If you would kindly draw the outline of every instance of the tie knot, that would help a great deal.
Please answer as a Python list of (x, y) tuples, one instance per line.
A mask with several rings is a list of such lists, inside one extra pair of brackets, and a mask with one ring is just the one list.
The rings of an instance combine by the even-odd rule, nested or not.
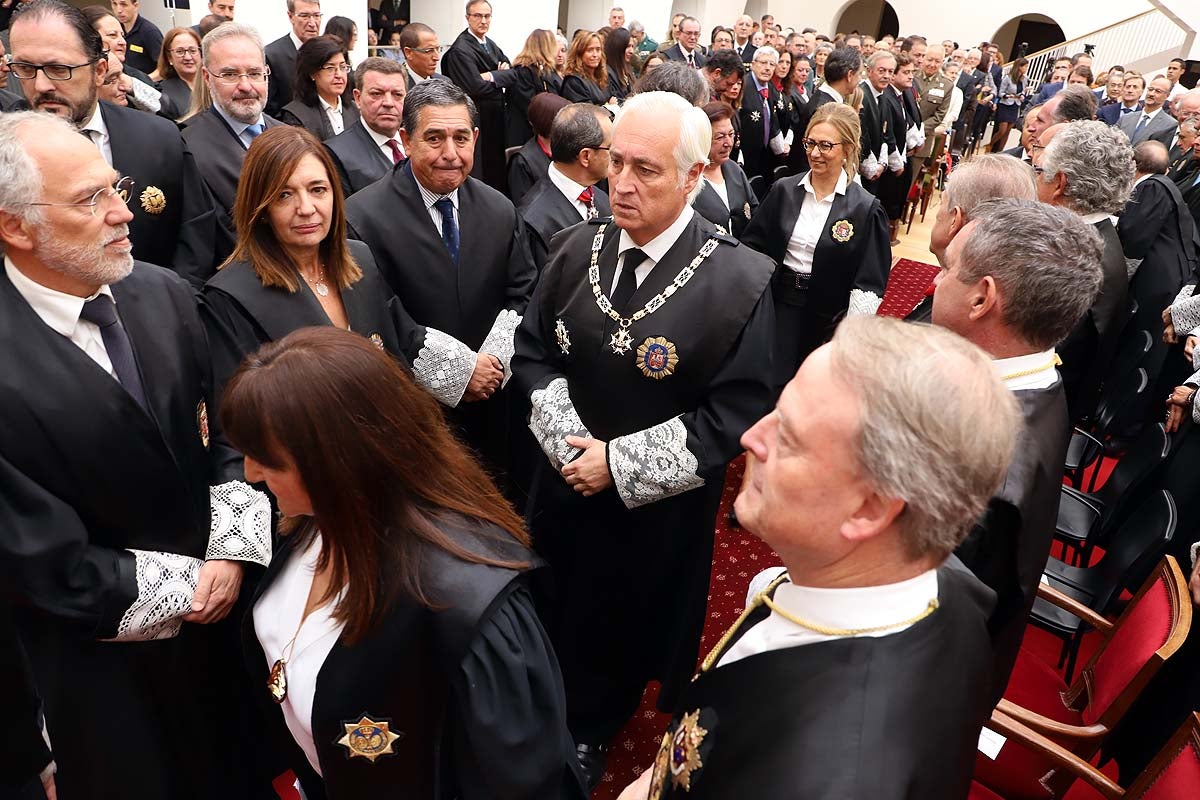
[(649, 258), (643, 250), (636, 248), (625, 251), (625, 260), (623, 266), (623, 272), (632, 275), (633, 271)]
[(262, 124), (254, 124), (246, 127), (245, 130), (246, 134), (253, 140), (258, 136), (263, 133), (264, 127)]
[(765, 99), (769, 97), (769, 88), (763, 88), (759, 90), (760, 95)]
[(390, 148), (392, 155), (393, 163), (399, 163), (403, 158), (403, 153), (399, 144), (395, 139), (388, 139), (386, 145)]
[(116, 323), (118, 319), (114, 302), (108, 295), (100, 294), (85, 303), (79, 318), (93, 323), (102, 328), (108, 327)]
[(579, 202), (589, 205), (593, 204), (594, 196), (593, 188), (589, 186), (581, 192), (578, 198)]
[(444, 216), (453, 213), (453, 203), (449, 197), (441, 197), (434, 202), (433, 206)]

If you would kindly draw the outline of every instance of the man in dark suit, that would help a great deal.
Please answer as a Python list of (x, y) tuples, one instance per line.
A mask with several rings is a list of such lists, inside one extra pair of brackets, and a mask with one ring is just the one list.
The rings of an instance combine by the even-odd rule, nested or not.
[(1103, 106), (1097, 111), (1097, 118), (1109, 125), (1117, 125), (1120, 120), (1129, 115), (1135, 115), (1143, 109), (1141, 98), (1145, 89), (1145, 79), (1137, 73), (1127, 73), (1124, 78), (1122, 92), (1122, 102)]
[(365, 60), (356, 68), (354, 96), (360, 115), (360, 122), (324, 143), (337, 167), (345, 195), (349, 196), (380, 179), (406, 158), (399, 134), (406, 92), (406, 72), (404, 66), (390, 59), (374, 57)]
[(778, 61), (778, 55), (774, 48), (764, 46), (756, 49), (749, 74), (745, 80), (740, 111), (741, 152), (745, 171), (749, 178), (761, 177), (771, 183), (774, 154), (786, 155), (787, 148), (780, 128), (784, 101), (771, 81)]
[(479, 114), (479, 135), (476, 141), (473, 175), (499, 191), (504, 191), (506, 184), (504, 91), (493, 82), (481, 79), (480, 73), (509, 68), (509, 60), (496, 42), (486, 36), (491, 24), (492, 7), (488, 0), (473, 0), (466, 8), (467, 28), (458, 37), (442, 59), (443, 73), (474, 100)]
[(213, 103), (210, 107), (187, 122), (183, 136), (215, 201), (224, 234), (217, 244), (217, 260), (222, 261), (231, 252), (236, 240), (232, 218), (238, 183), (246, 151), (255, 138), (268, 128), (283, 124), (262, 113), (268, 92), (263, 47), (256, 28), (232, 21), (221, 25), (204, 39), (202, 77), (206, 83)]
[[(349, 235), (369, 245), (381, 272), (417, 322), (443, 332), (461, 343), (475, 369), (463, 396), (438, 398), (454, 409), (451, 416), (467, 440), (497, 472), (507, 468), (508, 416), (506, 394), (496, 391), (509, 376), (514, 334), (537, 277), (525, 243), (523, 227), (510, 200), (470, 175), (476, 134), (474, 101), (448, 80), (423, 81), (406, 96), (401, 135), (410, 160), (387, 177), (358, 192), (346, 203)], [(462, 364), (417, 357), (412, 369), (419, 376), (460, 369)]]
[(433, 29), (426, 25), (414, 22), (405, 27), (400, 36), (400, 45), (404, 55), (407, 72), (406, 88), (410, 91), (416, 84), (435, 76), (440, 56), (440, 47), (437, 34)]
[(861, 125), (860, 158), (865, 160), (873, 156), (870, 166), (860, 164), (863, 186), (873, 194), (878, 194), (879, 180), (887, 166), (888, 157), (892, 152), (897, 153), (895, 161), (903, 169), (900, 159), (904, 156), (903, 150), (898, 147), (891, 115), (886, 113), (882, 99), (883, 93), (889, 86), (896, 67), (896, 57), (888, 51), (880, 51), (871, 55), (867, 61), (867, 78), (861, 83), (863, 102), (860, 113)]
[(286, 35), (268, 44), (265, 49), (266, 60), (271, 72), (265, 113), (275, 117), (283, 107), (293, 100), (297, 52), (301, 45), (320, 34), (322, 13), (319, 0), (287, 0), (288, 17), (292, 30)]
[(668, 60), (683, 62), (695, 69), (703, 68), (707, 59), (699, 46), (700, 30), (700, 22), (695, 18), (689, 16), (680, 21), (678, 41), (663, 53)]
[(1169, 148), (1178, 124), (1176, 120), (1167, 113), (1163, 107), (1171, 88), (1170, 81), (1163, 77), (1153, 79), (1146, 89), (1144, 106), (1139, 114), (1125, 114), (1118, 122), (1118, 126), (1135, 146), (1146, 140), (1159, 141)]
[(26, 110), (28, 106), (23, 97), (14, 94), (6, 90), (0, 89), (0, 113), (4, 112)]
[(595, 185), (606, 177), (609, 165), (608, 150), (611, 143), (611, 121), (607, 110), (592, 104), (580, 103), (563, 108), (555, 117), (551, 135), (551, 164), (547, 172), (522, 199), (518, 212), (524, 222), (531, 254), (539, 274), (546, 262), (552, 238), (561, 230), (596, 217), (608, 217), (611, 211), (607, 194)]
[[(212, 198), (176, 126), (166, 119), (98, 100), (97, 88), (108, 71), (101, 39), (79, 10), (57, 0), (41, 0), (24, 6), (11, 25), (12, 53), (18, 71), (30, 73), (20, 84), (33, 110), (57, 114), (76, 125), (114, 168), (137, 184), (129, 204), (134, 214), (129, 233), (139, 259), (172, 268), (198, 286), (215, 271), (213, 242), (219, 233)], [(76, 65), (67, 80), (49, 81), (42, 64)]]
[(718, 50), (710, 55), (701, 71), (702, 75), (708, 81), (710, 92), (709, 97), (711, 102), (719, 101), (725, 92), (737, 83), (742, 82), (746, 70), (738, 55), (733, 50)]
[[(851, 95), (858, 84), (862, 63), (860, 53), (849, 48), (838, 48), (828, 55), (825, 66), (825, 81), (814, 91), (797, 128), (803, 132), (807, 127), (808, 121), (819, 107), (830, 102), (842, 103)], [(793, 172), (802, 172), (808, 169), (807, 155), (802, 148), (793, 147), (788, 157), (788, 165)], [(743, 94), (743, 109), (750, 93), (744, 89)], [(742, 143), (745, 148), (746, 137), (743, 120)]]
[(734, 49), (742, 59), (743, 63), (748, 64), (752, 62), (754, 54), (756, 48), (752, 41), (754, 22), (753, 18), (748, 15), (741, 15), (734, 24)]

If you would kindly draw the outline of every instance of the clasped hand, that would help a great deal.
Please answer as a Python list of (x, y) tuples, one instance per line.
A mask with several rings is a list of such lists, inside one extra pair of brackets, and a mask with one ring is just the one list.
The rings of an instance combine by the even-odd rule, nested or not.
[(1193, 391), (1189, 386), (1177, 386), (1167, 400), (1167, 412), (1164, 427), (1168, 433), (1173, 433), (1179, 429), (1187, 415), (1191, 412)]
[(476, 365), (467, 387), (464, 397), (464, 402), (474, 402), (488, 399), (500, 385), (504, 376), (503, 369), (499, 359), (493, 355), (481, 352), (477, 354)]
[(241, 562), (228, 560), (208, 560), (201, 566), (197, 587), (193, 596), (192, 611), (182, 618), (186, 622), (205, 624), (218, 622), (226, 617), (238, 597), (243, 576), (243, 566)]
[(607, 465), (606, 451), (607, 443), (596, 439), (574, 436), (567, 436), (565, 442), (572, 447), (583, 449), (583, 453), (576, 459), (562, 468), (561, 473), (569, 486), (585, 496), (591, 496), (611, 486), (612, 478)]

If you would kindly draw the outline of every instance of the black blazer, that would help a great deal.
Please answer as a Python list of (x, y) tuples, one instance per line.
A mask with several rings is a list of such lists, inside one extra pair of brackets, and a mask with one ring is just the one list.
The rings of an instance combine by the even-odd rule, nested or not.
[(733, 236), (739, 239), (760, 204), (745, 173), (737, 163), (730, 159), (720, 166), (729, 202), (728, 208), (714, 188), (706, 180), (692, 204), (695, 211), (710, 221), (724, 228)]
[(608, 77), (608, 90), (611, 96), (616, 97), (619, 103), (623, 103), (626, 98), (632, 93), (632, 80), (627, 83), (622, 83), (615, 69), (611, 66), (607, 66), (606, 69)]
[(897, 147), (897, 140), (891, 115), (882, 104), (884, 95), (880, 94), (880, 101), (875, 99), (869, 82), (863, 81), (860, 86), (863, 93), (863, 104), (860, 112), (861, 124), (861, 137), (860, 142), (862, 158), (871, 153), (877, 156), (885, 143), (888, 147), (889, 153)]
[(391, 171), (394, 165), (391, 159), (376, 143), (366, 128), (365, 123), (360, 122), (348, 127), (340, 134), (326, 141), (325, 145), (333, 158), (341, 180), (344, 193), (347, 197), (378, 180)]
[(605, 105), (611, 96), (607, 82), (604, 87), (597, 86), (592, 80), (568, 73), (563, 79), (561, 91), (562, 96), (573, 103), (579, 102), (600, 105)]
[(28, 105), (21, 95), (14, 94), (4, 89), (0, 89), (0, 113), (7, 112), (24, 110), (28, 109)]
[(1129, 290), (1138, 303), (1138, 326), (1154, 334), (1156, 343), (1160, 340), (1162, 327), (1161, 313), (1172, 301), (1184, 284), (1189, 282), (1197, 267), (1197, 253), (1194, 240), (1196, 224), (1187, 210), (1178, 187), (1164, 175), (1152, 175), (1138, 185), (1120, 217), (1118, 232), (1125, 258), (1142, 260), (1130, 283)]
[[(683, 52), (681, 46), (678, 42), (666, 50), (663, 54), (666, 59), (683, 63), (687, 62), (686, 56)], [(693, 53), (693, 59), (697, 69), (702, 68), (707, 61), (707, 57), (698, 46)]]
[(162, 94), (170, 100), (176, 111), (178, 116), (186, 114), (190, 108), (192, 96), (192, 89), (188, 83), (177, 76), (162, 80), (157, 87)]
[[(285, 105), (278, 117), (279, 121), (295, 127), (303, 127), (324, 143), (335, 135), (327, 114), (320, 106), (314, 107), (296, 99)], [(347, 102), (343, 98), (341, 113), (343, 124), (343, 132), (359, 121), (360, 117), (357, 107), (351, 102)]]
[[(583, 222), (576, 208), (548, 177), (543, 177), (526, 193), (518, 207), (518, 213), (524, 222), (531, 255), (539, 274), (547, 261), (551, 240), (561, 230)], [(608, 195), (598, 187), (593, 187), (593, 201), (599, 217), (608, 217), (611, 213)]]
[(502, 190), (505, 182), (505, 139), (506, 121), (504, 91), (493, 82), (481, 79), (481, 73), (497, 70), (499, 63), (509, 63), (509, 58), (492, 38), (485, 37), (486, 50), (467, 29), (462, 31), (442, 58), (441, 69), (445, 76), (461, 88), (473, 99), (477, 109), (480, 134), (475, 145), (475, 159), (472, 175), (483, 180), (490, 186)]
[(271, 71), (268, 88), (268, 97), (264, 113), (270, 116), (277, 117), (282, 108), (292, 101), (296, 74), (297, 50), (289, 33), (266, 45), (264, 51), (266, 62)]
[(545, 175), (550, 164), (550, 158), (542, 148), (536, 137), (528, 140), (510, 160), (508, 176), (509, 196), (514, 204), (520, 204), (525, 194)]
[(521, 146), (534, 135), (528, 119), (528, 107), (534, 96), (543, 92), (561, 95), (562, 85), (562, 77), (552, 69), (544, 70), (539, 74), (528, 66), (516, 66), (506, 70), (499, 70), (492, 73), (495, 84), (505, 90), (505, 137), (506, 147)]
[(745, 172), (749, 177), (764, 176), (770, 184), (773, 161), (772, 150), (764, 144), (764, 124), (770, 124), (766, 139), (772, 139), (781, 132), (781, 124), (786, 112), (786, 105), (773, 84), (768, 83), (769, 120), (764, 113), (764, 100), (755, 85), (754, 76), (748, 76), (744, 80), (740, 112), (741, 151)]

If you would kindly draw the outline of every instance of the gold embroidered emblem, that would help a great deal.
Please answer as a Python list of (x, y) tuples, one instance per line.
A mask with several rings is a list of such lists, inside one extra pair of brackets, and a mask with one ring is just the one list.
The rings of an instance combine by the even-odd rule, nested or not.
[(158, 188), (154, 186), (148, 186), (140, 195), (140, 202), (143, 209), (148, 213), (154, 215), (159, 215), (166, 209), (166, 201), (164, 193)]
[(679, 360), (676, 347), (673, 343), (662, 337), (652, 337), (647, 339), (637, 348), (637, 365), (645, 377), (660, 380), (673, 374)]
[(854, 236), (854, 228), (852, 223), (845, 219), (836, 221), (831, 229), (832, 236), (837, 242), (844, 243), (849, 241)]
[(569, 332), (566, 327), (563, 319), (560, 318), (556, 320), (555, 333), (556, 339), (562, 353), (565, 355), (570, 355), (571, 342)]
[(663, 736), (653, 766), (648, 796), (648, 800), (659, 800), (666, 787), (666, 782), (670, 773), (669, 771), (672, 737), (671, 732), (666, 732)]
[(205, 449), (209, 448), (210, 441), (209, 432), (209, 425), (206, 404), (205, 400), (201, 400), (197, 407), (196, 415), (198, 430), (202, 443)]
[(694, 771), (703, 767), (699, 752), (699, 748), (708, 731), (700, 726), (698, 722), (700, 711), (698, 709), (683, 717), (670, 743), (669, 764), (672, 784), (677, 788), (681, 787), (686, 791), (690, 791), (691, 776)]
[(364, 715), (357, 723), (344, 723), (345, 734), (337, 743), (347, 747), (351, 757), (360, 756), (373, 763), (379, 757), (393, 753), (392, 744), (399, 739), (400, 735), (390, 731), (388, 721), (376, 722)]
[(373, 333), (367, 338), (381, 351), (385, 350), (383, 339), (379, 333)]

